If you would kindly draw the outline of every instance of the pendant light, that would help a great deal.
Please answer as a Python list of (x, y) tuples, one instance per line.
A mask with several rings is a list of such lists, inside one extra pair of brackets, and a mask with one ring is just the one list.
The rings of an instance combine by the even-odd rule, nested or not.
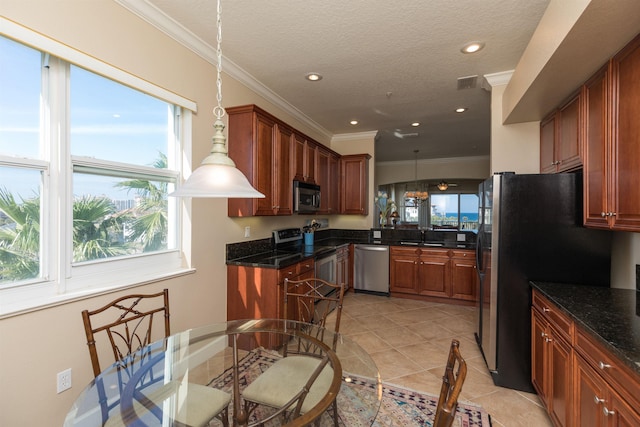
[(449, 185), (445, 181), (441, 181), (437, 184), (437, 188), (441, 191), (446, 191), (448, 189)]
[(253, 188), (245, 176), (235, 166), (233, 160), (228, 157), (225, 136), (223, 132), (225, 127), (222, 120), (226, 112), (222, 106), (222, 86), (221, 82), (222, 58), (221, 41), (222, 37), (221, 14), (221, 0), (217, 1), (217, 78), (216, 82), (217, 90), (217, 106), (212, 110), (216, 118), (214, 125), (215, 133), (212, 139), (212, 148), (210, 154), (203, 160), (201, 164), (177, 190), (169, 194), (169, 196), (180, 197), (241, 198), (264, 198), (264, 195)]
[(416, 205), (419, 203), (424, 201), (428, 199), (428, 191), (419, 191), (418, 187), (417, 178), (417, 166), (418, 158), (417, 158), (419, 150), (414, 150), (415, 158), (414, 182), (414, 190), (406, 191), (404, 195), (405, 199), (414, 200)]

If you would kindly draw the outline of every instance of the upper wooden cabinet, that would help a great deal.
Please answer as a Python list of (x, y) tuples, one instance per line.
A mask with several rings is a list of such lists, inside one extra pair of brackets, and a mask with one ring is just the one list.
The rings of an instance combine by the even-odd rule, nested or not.
[(339, 214), (340, 178), (340, 170), (339, 168), (340, 156), (323, 147), (318, 147), (317, 152), (317, 163), (316, 161), (317, 170), (316, 177), (321, 189), (321, 199), (320, 208), (317, 214)]
[(640, 157), (640, 93), (640, 36), (638, 36), (612, 59), (606, 68), (601, 70), (585, 84), (586, 115), (585, 138), (585, 166), (584, 170), (585, 182), (585, 226), (596, 228), (606, 228), (625, 231), (640, 231), (640, 193), (638, 189)]
[(317, 184), (316, 173), (317, 154), (318, 145), (312, 141), (309, 141), (306, 137), (299, 133), (294, 131), (293, 142), (293, 148), (294, 152), (293, 157), (293, 179), (296, 180), (314, 184)]
[(241, 199), (229, 198), (228, 203), (228, 215), (232, 217), (262, 215), (292, 215), (291, 144), (292, 130), (269, 114), (254, 105), (226, 109), (228, 117), (229, 138), (228, 149), (229, 157), (235, 162), (238, 169), (245, 174), (249, 181), (258, 191), (265, 194), (265, 198), (247, 199)]
[(581, 115), (581, 94), (576, 94), (560, 108), (541, 122), (540, 137), (540, 173), (555, 173), (573, 170), (582, 166), (582, 152), (580, 132), (582, 120)]
[(368, 171), (370, 154), (359, 154), (357, 155), (348, 155), (340, 157), (340, 213), (345, 214), (353, 214), (368, 215)]

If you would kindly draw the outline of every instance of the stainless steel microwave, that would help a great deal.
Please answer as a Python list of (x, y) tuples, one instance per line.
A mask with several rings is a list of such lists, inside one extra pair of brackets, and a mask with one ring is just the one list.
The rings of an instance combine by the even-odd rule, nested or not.
[(317, 185), (307, 183), (299, 181), (293, 181), (293, 188), (294, 212), (301, 213), (312, 213), (317, 211), (320, 207), (320, 187)]

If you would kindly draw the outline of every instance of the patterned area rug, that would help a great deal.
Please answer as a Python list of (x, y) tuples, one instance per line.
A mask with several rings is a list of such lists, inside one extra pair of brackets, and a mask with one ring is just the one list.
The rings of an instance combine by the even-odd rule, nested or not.
[[(338, 411), (340, 426), (347, 427), (356, 427), (373, 426), (377, 427), (414, 426), (432, 426), (432, 421), (436, 410), (438, 397), (426, 393), (404, 388), (391, 384), (383, 383), (383, 396), (379, 411), (371, 425), (372, 414), (367, 407), (358, 407), (352, 404), (354, 395), (367, 396), (374, 395), (369, 391), (375, 388), (375, 384), (368, 380), (355, 378), (350, 384), (343, 382), (341, 392), (338, 397)], [(239, 361), (240, 381), (241, 389), (256, 378), (277, 360), (279, 356), (265, 350), (258, 349), (253, 351)], [(459, 403), (453, 427), (491, 427), (491, 420), (489, 414), (480, 407), (471, 403)], [(230, 369), (218, 378), (212, 381), (210, 385), (232, 392), (233, 373)], [(328, 411), (322, 416), (320, 426), (333, 426), (333, 420)], [(259, 406), (252, 419), (265, 417), (271, 409)], [(280, 424), (276, 422), (269, 425), (276, 426)]]

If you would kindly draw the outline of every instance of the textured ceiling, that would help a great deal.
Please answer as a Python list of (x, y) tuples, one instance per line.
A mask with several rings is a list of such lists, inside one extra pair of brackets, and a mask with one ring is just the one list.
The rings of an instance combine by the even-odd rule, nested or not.
[[(481, 87), (483, 75), (514, 69), (550, 0), (409, 0), (401, 1), (379, 0), (356, 1), (226, 0), (222, 2), (223, 55), (330, 134), (378, 131), (376, 142), (376, 161), (393, 161), (414, 159), (414, 150), (419, 148), (418, 158), (439, 158), (488, 155), (490, 135), (490, 93)], [(146, 0), (207, 44), (215, 46), (216, 0)], [(486, 43), (484, 50), (472, 55), (461, 54), (461, 47), (472, 40)], [(457, 78), (479, 75), (476, 88), (457, 90)], [(320, 82), (307, 82), (304, 74), (314, 71), (324, 76)], [(453, 113), (458, 106), (469, 108), (465, 114)], [(348, 123), (353, 119), (360, 121), (356, 127)], [(418, 127), (409, 126), (414, 120), (422, 124)]]

